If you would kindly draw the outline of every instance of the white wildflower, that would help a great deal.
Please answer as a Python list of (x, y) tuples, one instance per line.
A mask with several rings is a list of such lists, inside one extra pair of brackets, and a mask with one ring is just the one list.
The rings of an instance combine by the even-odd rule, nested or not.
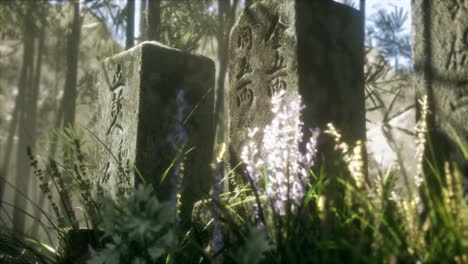
[(417, 170), (415, 179), (415, 184), (417, 188), (421, 185), (423, 180), (422, 178), (423, 168), (422, 170), (425, 148), (426, 142), (427, 126), (427, 122), (426, 118), (428, 113), (428, 100), (426, 95), (419, 102), (421, 106), (421, 121), (420, 119), (415, 128), (416, 132), (416, 148), (417, 166)]
[(335, 148), (341, 151), (344, 160), (350, 173), (358, 188), (363, 188), (366, 183), (365, 180), (364, 170), (363, 151), (363, 144), (359, 139), (354, 146), (350, 152), (350, 148), (347, 143), (341, 140), (342, 137), (338, 130), (330, 123), (327, 125), (328, 129), (324, 132), (330, 134), (334, 138), (335, 144)]
[[(317, 139), (319, 132), (318, 130), (311, 130), (312, 135), (305, 147), (306, 152), (304, 154), (299, 151), (299, 144), (302, 140), (303, 134), (302, 132), (303, 124), (300, 119), (300, 111), (303, 109), (300, 96), (296, 99), (287, 104), (284, 99), (286, 92), (282, 91), (272, 96), (272, 110), (274, 117), (270, 124), (266, 126), (263, 132), (263, 139), (260, 154), (253, 137), (258, 131), (257, 127), (248, 131), (249, 142), (244, 147), (240, 157), (245, 162), (248, 175), (256, 185), (255, 188), (261, 193), (266, 192), (267, 196), (272, 203), (278, 214), (283, 215), (287, 212), (289, 202), (293, 211), (299, 206), (304, 196), (306, 191), (309, 169), (313, 164), (316, 153)], [(266, 177), (268, 184), (265, 189), (261, 183), (263, 183), (263, 177)], [(262, 171), (266, 171), (266, 175), (262, 175)]]

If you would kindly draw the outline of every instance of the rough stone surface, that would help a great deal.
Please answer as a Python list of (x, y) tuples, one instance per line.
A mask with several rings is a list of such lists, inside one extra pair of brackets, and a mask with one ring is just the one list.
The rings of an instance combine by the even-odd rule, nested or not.
[[(464, 143), (468, 145), (468, 22), (468, 0), (446, 0), (442, 1), (430, 0), (426, 1), (416, 0), (413, 4), (413, 50), (415, 74), (416, 88), (419, 94), (427, 94), (429, 99), (433, 101), (433, 108), (435, 120), (435, 128), (455, 142), (450, 126), (453, 127)], [(429, 5), (424, 6), (423, 1)], [(423, 42), (426, 37), (428, 42)]]
[[(176, 92), (181, 89), (185, 91), (185, 99), (187, 106), (182, 119), (186, 120), (183, 127), (187, 130), (189, 139), (187, 149), (194, 147), (193, 151), (186, 156), (184, 164), (183, 198), (188, 201), (189, 206), (204, 193), (208, 193), (211, 172), (210, 165), (212, 157), (214, 134), (213, 107), (214, 63), (205, 57), (190, 54), (164, 46), (156, 42), (145, 42), (135, 47), (105, 60), (98, 78), (99, 86), (98, 124), (97, 135), (103, 143), (99, 146), (97, 182), (104, 187), (104, 191), (113, 195), (117, 195), (134, 186), (139, 180), (138, 172), (134, 169), (134, 164), (147, 183), (153, 183), (160, 199), (166, 200), (170, 198), (176, 187), (168, 178), (161, 183), (161, 177), (176, 156), (176, 152), (169, 142), (176, 132), (175, 126), (177, 109)], [(131, 177), (121, 177), (128, 173)]]
[[(299, 93), (306, 107), (303, 111), (302, 118), (305, 124), (304, 137), (310, 137), (309, 128), (317, 128), (325, 129), (327, 123), (331, 122), (343, 132), (343, 140), (354, 144), (356, 140), (365, 138), (365, 120), (363, 62), (364, 54), (362, 17), (358, 11), (344, 5), (330, 1), (286, 0), (288, 1), (263, 1), (253, 5), (242, 14), (231, 34), (230, 59), (230, 137), (231, 161), (237, 164), (241, 150), (246, 142), (248, 128), (259, 127), (261, 131), (272, 120), (271, 105), (271, 97), (274, 92), (285, 90), (286, 102)], [(259, 132), (258, 137), (259, 142), (263, 135)]]

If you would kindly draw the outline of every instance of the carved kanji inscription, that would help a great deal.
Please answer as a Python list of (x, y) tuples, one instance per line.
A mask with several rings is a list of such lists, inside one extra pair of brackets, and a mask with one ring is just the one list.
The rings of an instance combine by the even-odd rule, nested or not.
[(282, 46), (284, 32), (285, 30), (288, 26), (283, 22), (282, 21), (279, 15), (274, 15), (272, 21), (272, 22), (267, 32), (265, 40), (273, 49), (276, 49)]
[[(230, 149), (233, 165), (240, 161), (240, 154), (248, 139), (248, 129), (258, 127), (261, 131), (272, 121), (276, 113), (272, 113), (272, 96), (284, 90), (285, 104), (289, 104), (297, 95), (303, 96), (307, 111), (306, 121), (312, 128), (331, 122), (342, 124), (342, 131), (349, 131), (349, 139), (358, 140), (365, 132), (363, 73), (363, 31), (362, 18), (357, 10), (343, 6), (332, 1), (292, 1), (267, 0), (258, 1), (242, 14), (232, 29), (229, 51), (230, 58), (229, 67), (229, 80), (231, 89), (229, 91)], [(349, 63), (343, 63), (343, 54), (352, 54), (353, 58)], [(255, 141), (261, 146), (262, 132), (255, 134)], [(354, 124), (348, 128), (342, 120)], [(339, 102), (342, 109), (332, 109)]]
[(238, 73), (236, 75), (236, 79), (238, 80), (245, 76), (247, 74), (251, 73), (252, 71), (251, 65), (249, 60), (245, 56), (241, 58), (238, 65), (239, 65)]
[(467, 45), (468, 37), (468, 28), (461, 33), (457, 34), (451, 38), (447, 60), (445, 64), (445, 69), (448, 70), (458, 71), (463, 70), (467, 67), (468, 63), (468, 43)]
[(270, 97), (282, 90), (286, 91), (288, 87), (286, 81), (281, 77), (276, 77), (270, 82), (269, 89), (269, 93)]
[(274, 50), (274, 57), (273, 62), (271, 68), (268, 72), (268, 73), (272, 74), (278, 71), (286, 68), (285, 58), (281, 51), (277, 49), (278, 50)]
[(111, 119), (110, 124), (106, 132), (107, 135), (109, 135), (111, 131), (115, 128), (122, 130), (122, 107), (123, 93), (125, 84), (123, 80), (122, 71), (121, 67), (118, 63), (116, 67), (116, 72), (114, 73), (111, 85), (109, 89), (112, 94), (111, 105), (110, 111), (111, 109), (110, 115)]
[(252, 47), (252, 30), (251, 28), (246, 26), (246, 27), (241, 28), (238, 36), (237, 43), (237, 47), (240, 49), (250, 50)]
[(464, 11), (462, 10), (468, 8), (468, 0), (443, 0), (442, 2), (446, 5), (448, 12), (449, 12), (452, 19), (452, 20), (456, 18), (456, 17)]
[(251, 86), (246, 86), (239, 91), (237, 95), (237, 106), (240, 107), (250, 107), (252, 104), (254, 99), (254, 95), (253, 90), (249, 87)]

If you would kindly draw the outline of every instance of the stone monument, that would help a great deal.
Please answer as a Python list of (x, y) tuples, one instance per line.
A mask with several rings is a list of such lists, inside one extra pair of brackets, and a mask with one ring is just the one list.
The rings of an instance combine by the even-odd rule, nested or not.
[[(198, 200), (204, 194), (210, 192), (212, 152), (214, 142), (213, 93), (215, 68), (213, 62), (207, 58), (164, 46), (156, 42), (143, 42), (142, 44), (105, 60), (98, 78), (99, 88), (98, 123), (97, 136), (103, 143), (99, 145), (97, 182), (102, 186), (104, 191), (116, 196), (123, 194), (141, 180), (140, 176), (144, 177), (145, 183), (153, 183), (159, 199), (166, 200), (173, 198), (174, 191), (180, 187), (186, 207), (183, 212), (188, 214), (194, 201)], [(174, 138), (181, 137), (176, 133), (186, 133), (187, 141), (184, 150), (194, 149), (183, 158), (183, 181), (180, 186), (168, 177), (163, 180), (161, 178), (179, 153), (173, 145)], [(179, 108), (181, 103), (185, 104), (183, 114)], [(176, 98), (182, 92), (185, 98)], [(184, 127), (177, 128), (178, 117), (179, 125)]]
[[(273, 118), (271, 111), (271, 98), (274, 93), (284, 89), (286, 102), (300, 94), (305, 105), (301, 116), (304, 123), (304, 137), (310, 137), (309, 128), (319, 128), (323, 131), (328, 123), (332, 123), (343, 133), (343, 140), (354, 145), (356, 141), (365, 139), (365, 116), (363, 63), (364, 65), (363, 19), (359, 11), (342, 4), (331, 1), (290, 0), (273, 1), (260, 1), (244, 11), (231, 33), (230, 50), (230, 92), (229, 96), (230, 126), (230, 141), (231, 161), (233, 165), (238, 164), (241, 151), (246, 142), (248, 128), (258, 127), (261, 131)], [(323, 140), (319, 147), (323, 155), (334, 147), (332, 140)], [(262, 133), (258, 133), (258, 142), (261, 142)]]
[(468, 24), (468, 0), (447, 0), (443, 1), (427, 0), (415, 0), (412, 5), (413, 15), (413, 49), (416, 90), (420, 97), (427, 95), (430, 105), (433, 132), (440, 135), (437, 140), (444, 140), (440, 137), (445, 137), (453, 145), (458, 144), (454, 132), (458, 135), (459, 139), (466, 145), (468, 144)]

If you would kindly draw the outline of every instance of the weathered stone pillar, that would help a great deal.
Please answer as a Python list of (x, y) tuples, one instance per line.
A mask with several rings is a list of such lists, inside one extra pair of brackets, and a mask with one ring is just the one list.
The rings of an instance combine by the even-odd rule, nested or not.
[(465, 177), (467, 177), (468, 171), (467, 161), (460, 155), (456, 135), (457, 134), (462, 144), (468, 145), (468, 16), (468, 0), (416, 0), (412, 2), (413, 18), (413, 41), (414, 73), (416, 90), (419, 98), (426, 94), (429, 102), (428, 124), (429, 132), (438, 163), (448, 159), (456, 158), (460, 163), (464, 162)]
[[(209, 191), (214, 135), (213, 110), (214, 64), (210, 59), (167, 47), (155, 42), (145, 42), (133, 48), (105, 60), (99, 75), (99, 88), (98, 125), (97, 134), (103, 144), (99, 144), (98, 161), (98, 181), (105, 191), (113, 195), (121, 194), (138, 182), (140, 173), (147, 183), (152, 183), (155, 187), (158, 197), (163, 200), (174, 199), (174, 191), (180, 187), (189, 210), (194, 201), (199, 199), (201, 195)], [(194, 148), (184, 159), (179, 175), (184, 174), (181, 186), (171, 178), (172, 170), (162, 183), (161, 178), (177, 155), (186, 135), (187, 139), (185, 149)], [(182, 213), (189, 213), (188, 209)]]
[[(302, 115), (304, 123), (304, 137), (310, 137), (309, 128), (326, 129), (326, 124), (331, 122), (342, 132), (344, 141), (354, 145), (355, 141), (365, 139), (365, 119), (363, 67), (364, 55), (362, 18), (359, 11), (344, 5), (330, 1), (287, 0), (283, 1), (262, 1), (252, 6), (243, 13), (231, 33), (230, 56), (230, 135), (231, 161), (237, 165), (242, 147), (246, 144), (247, 128), (259, 127), (260, 131), (272, 121), (271, 104), (272, 94), (280, 90), (286, 90), (285, 97), (287, 101), (299, 94), (302, 98), (305, 105)], [(323, 140), (320, 146), (322, 156), (334, 147), (330, 140)], [(258, 142), (262, 137), (264, 133), (258, 133)]]

